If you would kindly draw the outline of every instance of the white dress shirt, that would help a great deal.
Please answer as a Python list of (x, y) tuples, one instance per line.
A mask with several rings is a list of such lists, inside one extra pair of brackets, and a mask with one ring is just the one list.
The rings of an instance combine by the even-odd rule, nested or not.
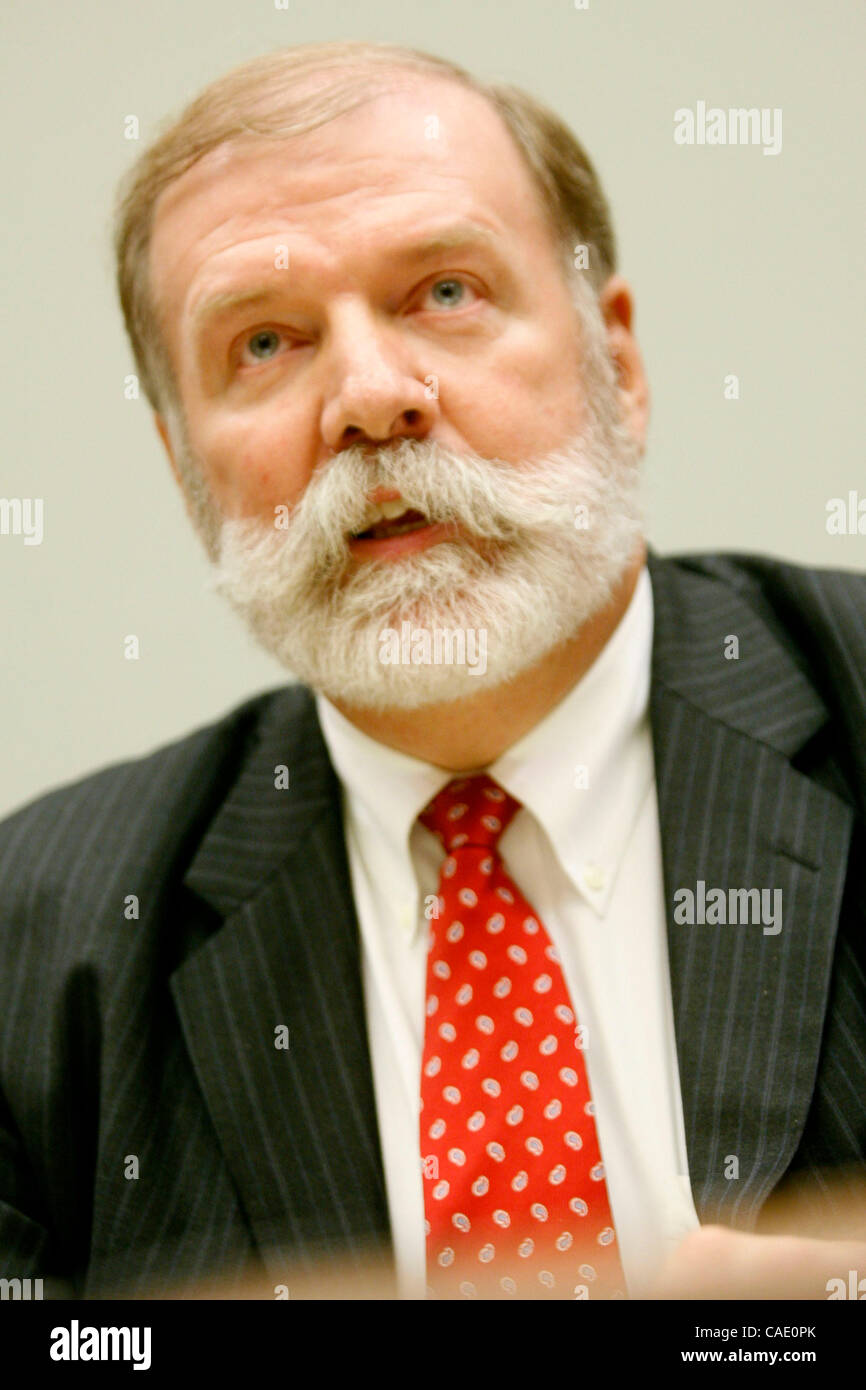
[[(498, 843), (502, 859), (556, 945), (578, 1021), (586, 1030), (586, 1062), (609, 1197), (630, 1295), (641, 1296), (665, 1254), (698, 1222), (690, 1191), (672, 1011), (654, 764), (648, 711), (653, 621), (651, 581), (644, 568), (626, 613), (592, 667), (558, 705), (486, 770), (522, 805)], [(379, 1128), (398, 1273), (403, 1296), (422, 1298), (425, 1290), (424, 1200), (419, 1131), (420, 1077), (424, 1035), (428, 925), (423, 900), (437, 893), (443, 848), (416, 817), (452, 774), (392, 749), (359, 731), (321, 694), (316, 701), (326, 743), (341, 783), (349, 863), (362, 941), (363, 982)]]

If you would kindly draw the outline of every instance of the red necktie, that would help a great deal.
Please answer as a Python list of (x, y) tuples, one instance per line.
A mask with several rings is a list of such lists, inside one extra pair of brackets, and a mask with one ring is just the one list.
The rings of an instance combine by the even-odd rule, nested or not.
[(444, 1297), (599, 1298), (626, 1296), (597, 1136), (579, 1029), (555, 949), (542, 923), (505, 869), (495, 846), (521, 805), (488, 776), (483, 774), (452, 781), (418, 817), (437, 836), (448, 853), (441, 866), (437, 917), (431, 923), (426, 992), (426, 1025), (422, 1066), (420, 1132), (427, 1238), (427, 1281), (431, 1294)]

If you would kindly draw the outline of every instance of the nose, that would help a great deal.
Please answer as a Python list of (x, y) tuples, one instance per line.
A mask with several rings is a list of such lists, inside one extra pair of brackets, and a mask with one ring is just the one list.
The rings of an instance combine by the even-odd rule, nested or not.
[(381, 322), (365, 305), (342, 305), (338, 321), (331, 321), (331, 379), (322, 412), (321, 431), (326, 445), (335, 453), (355, 443), (382, 443), (399, 436), (423, 438), (432, 428), (438, 407), (437, 395), (418, 361), (415, 349), (401, 335), (399, 326)]

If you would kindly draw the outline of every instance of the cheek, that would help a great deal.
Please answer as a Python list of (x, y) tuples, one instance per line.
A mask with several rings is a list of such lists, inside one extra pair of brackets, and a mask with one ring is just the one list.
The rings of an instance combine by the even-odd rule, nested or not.
[(556, 346), (536, 334), (526, 333), (519, 342), (498, 353), (467, 380), (463, 378), (449, 395), (454, 410), (443, 400), (443, 411), (466, 440), (479, 453), (514, 461), (527, 454), (552, 452), (576, 434), (586, 420), (577, 349), (571, 340)]
[(222, 428), (212, 433), (205, 446), (203, 456), (206, 460), (213, 490), (222, 507), (231, 515), (264, 515), (280, 504), (293, 505), (304, 489), (312, 471), (290, 430), (285, 427), (256, 425), (245, 419), (242, 425)]

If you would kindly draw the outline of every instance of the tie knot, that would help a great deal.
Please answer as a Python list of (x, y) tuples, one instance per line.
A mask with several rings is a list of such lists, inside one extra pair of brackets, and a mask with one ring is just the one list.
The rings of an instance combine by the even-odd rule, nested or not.
[(492, 778), (485, 773), (472, 776), (453, 780), (435, 796), (419, 816), (420, 822), (438, 836), (448, 854), (465, 845), (493, 849), (502, 834), (522, 804), (511, 796)]

